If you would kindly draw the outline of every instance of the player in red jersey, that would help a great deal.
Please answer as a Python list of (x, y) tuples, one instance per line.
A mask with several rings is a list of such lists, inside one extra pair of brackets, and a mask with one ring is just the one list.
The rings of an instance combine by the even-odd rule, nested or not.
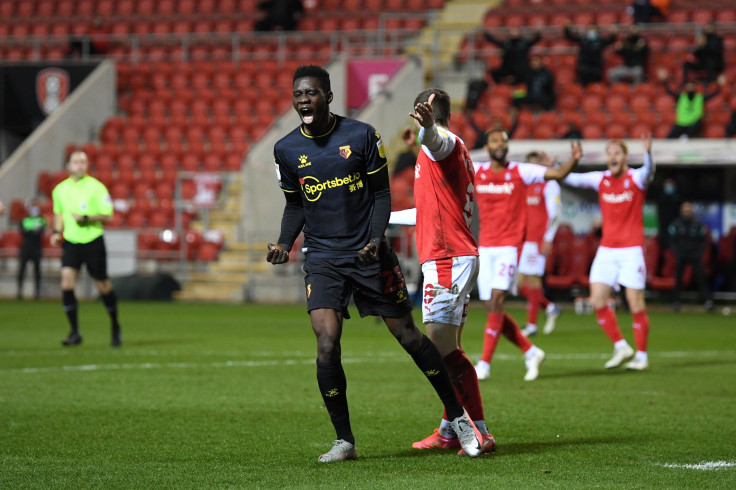
[(545, 358), (545, 353), (528, 340), (511, 316), (505, 313), (504, 306), (507, 291), (512, 290), (517, 270), (518, 252), (524, 241), (526, 222), (526, 204), (527, 186), (548, 180), (559, 180), (568, 175), (582, 156), (582, 148), (580, 143), (571, 142), (572, 157), (557, 168), (548, 168), (538, 164), (510, 162), (506, 159), (508, 151), (508, 135), (503, 129), (493, 129), (489, 132), (486, 147), (491, 161), (475, 163), (475, 187), (478, 203), (480, 223), (479, 238), (480, 269), (478, 279), (479, 296), (487, 310), (487, 319), (482, 357), (475, 368), (479, 379), (487, 379), (490, 375), (490, 363), (498, 341), (498, 336), (502, 333), (524, 352), (527, 370), (524, 379), (530, 381), (537, 378), (540, 366)]
[[(417, 250), (424, 278), (422, 312), (427, 335), (437, 347), (443, 357), (459, 399), (482, 435), (482, 452), (493, 452), (495, 441), (485, 425), (483, 408), (478, 381), (474, 368), (461, 346), (461, 335), (466, 319), (470, 294), (478, 273), (478, 247), (470, 229), (472, 219), (474, 195), (474, 173), (472, 161), (462, 140), (448, 129), (451, 107), (449, 95), (443, 90), (431, 88), (420, 93), (415, 100), (415, 112), (409, 115), (416, 120), (422, 147), (417, 157), (414, 188), (415, 209), (392, 214), (397, 224), (396, 215), (415, 213), (415, 217), (402, 223), (416, 225)], [(418, 449), (443, 448), (459, 448), (460, 444), (445, 412), (438, 428), (428, 437), (411, 445)]]
[[(625, 367), (631, 370), (644, 370), (648, 368), (647, 348), (649, 321), (646, 311), (644, 293), (646, 277), (646, 270), (643, 252), (644, 241), (643, 220), (643, 207), (648, 186), (654, 175), (655, 167), (651, 157), (651, 136), (646, 136), (643, 141), (645, 153), (643, 166), (636, 169), (628, 168), (628, 148), (622, 140), (611, 140), (607, 146), (607, 170), (569, 175), (562, 183), (573, 186), (592, 189), (598, 191), (602, 220), (602, 239), (590, 270), (590, 284), (591, 300), (599, 325), (614, 344), (614, 355), (605, 365), (606, 369), (614, 368), (634, 357)], [(626, 287), (626, 299), (632, 316), (636, 353), (623, 337), (614, 312), (607, 304), (612, 290), (617, 284)]]
[[(541, 307), (545, 308), (546, 320), (543, 332), (548, 335), (553, 331), (561, 311), (557, 305), (545, 297), (542, 289), (546, 260), (552, 252), (552, 242), (559, 226), (561, 205), (559, 184), (555, 181), (546, 181), (530, 185), (527, 189), (527, 210), (526, 235), (519, 260), (517, 281), (519, 291), (527, 300), (527, 324), (522, 332), (528, 337), (536, 335), (538, 314)], [(548, 167), (555, 163), (547, 154), (534, 151), (526, 155), (526, 162), (537, 163)]]

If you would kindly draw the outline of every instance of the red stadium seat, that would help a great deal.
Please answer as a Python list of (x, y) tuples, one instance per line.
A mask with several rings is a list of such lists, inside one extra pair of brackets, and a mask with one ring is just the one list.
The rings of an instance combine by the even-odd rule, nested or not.
[(626, 110), (627, 102), (626, 97), (617, 93), (616, 95), (610, 95), (605, 101), (605, 107), (608, 112), (622, 112)]
[(706, 138), (726, 138), (726, 130), (725, 126), (721, 125), (713, 124), (709, 124), (704, 127), (703, 136)]
[(674, 103), (673, 99), (670, 95), (666, 94), (662, 94), (657, 96), (654, 100), (654, 111), (662, 113), (666, 113), (674, 111)]
[(602, 128), (599, 124), (586, 123), (582, 129), (583, 139), (603, 139), (604, 133)]
[(643, 94), (637, 94), (632, 97), (629, 101), (629, 106), (632, 112), (637, 113), (648, 112), (650, 109), (650, 96)]
[(617, 123), (613, 124), (609, 124), (606, 128), (605, 132), (606, 138), (611, 139), (625, 139), (628, 135), (628, 127), (622, 124)]
[(653, 134), (652, 127), (651, 125), (644, 123), (638, 122), (631, 125), (629, 132), (629, 136), (632, 138), (641, 138), (648, 134)]
[(602, 99), (599, 95), (593, 94), (588, 94), (583, 97), (581, 101), (581, 108), (583, 112), (588, 113), (593, 113), (598, 112), (602, 110)]
[(558, 130), (556, 126), (551, 124), (543, 123), (539, 123), (534, 126), (532, 130), (532, 134), (534, 139), (554, 139), (557, 135)]

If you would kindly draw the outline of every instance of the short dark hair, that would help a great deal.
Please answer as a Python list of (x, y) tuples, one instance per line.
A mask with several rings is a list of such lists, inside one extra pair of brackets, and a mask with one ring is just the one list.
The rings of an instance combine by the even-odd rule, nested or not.
[(414, 107), (418, 104), (427, 102), (433, 93), (435, 96), (432, 105), (434, 113), (434, 118), (436, 122), (444, 126), (448, 126), (451, 112), (451, 103), (449, 94), (444, 90), (437, 88), (430, 88), (421, 92), (416, 98), (414, 102)]
[(525, 160), (526, 162), (530, 162), (534, 159), (538, 159), (542, 156), (541, 155), (539, 151), (533, 150), (526, 154)]
[(496, 127), (488, 129), (485, 133), (486, 139), (486, 141), (491, 134), (499, 132), (500, 133), (504, 133), (510, 138), (507, 130), (503, 128)]
[(331, 86), (329, 73), (323, 68), (317, 65), (302, 65), (297, 68), (294, 73), (293, 82), (296, 82), (298, 79), (308, 77), (317, 79), (322, 89), (326, 92), (331, 92)]

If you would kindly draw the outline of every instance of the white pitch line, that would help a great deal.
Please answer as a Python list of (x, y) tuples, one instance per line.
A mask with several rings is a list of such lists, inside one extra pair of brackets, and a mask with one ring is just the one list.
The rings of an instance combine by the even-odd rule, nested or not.
[(696, 464), (675, 464), (669, 463), (661, 464), (661, 466), (668, 468), (677, 468), (692, 469), (706, 471), (715, 471), (724, 469), (736, 466), (736, 462), (716, 461), (712, 461), (708, 462), (703, 462)]
[[(284, 358), (269, 360), (233, 360), (214, 362), (161, 362), (89, 364), (16, 368), (10, 368), (0, 369), (0, 374), (25, 374), (59, 372), (109, 371), (116, 370), (176, 369), (248, 367), (262, 367), (284, 365), (312, 365), (315, 361), (314, 354), (300, 353), (291, 352), (290, 354), (301, 354), (309, 357), (305, 359)], [(349, 357), (343, 358), (343, 364), (402, 362), (406, 361), (406, 356), (399, 351), (390, 352), (363, 353), (367, 357)], [(688, 357), (697, 358), (719, 356), (736, 356), (736, 351), (673, 351), (667, 352), (649, 353), (653, 357), (683, 358)], [(582, 354), (549, 354), (547, 359), (564, 360), (577, 360), (606, 359), (610, 354), (580, 353)], [(494, 355), (494, 361), (517, 361), (523, 357), (519, 355), (499, 354)], [(273, 351), (272, 355), (276, 356), (279, 354)]]

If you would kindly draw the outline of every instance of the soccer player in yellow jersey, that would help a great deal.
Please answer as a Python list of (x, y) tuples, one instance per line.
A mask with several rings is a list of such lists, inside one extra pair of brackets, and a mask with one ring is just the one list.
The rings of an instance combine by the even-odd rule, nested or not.
[(113, 212), (111, 197), (106, 187), (101, 182), (87, 174), (88, 158), (84, 151), (75, 151), (70, 154), (66, 164), (70, 177), (57, 185), (52, 192), (54, 217), (51, 244), (55, 246), (62, 242), (62, 260), (61, 283), (64, 309), (71, 327), (71, 333), (61, 342), (65, 347), (82, 344), (82, 337), (79, 332), (77, 315), (78, 305), (74, 290), (82, 263), (86, 265), (87, 269), (101, 295), (102, 300), (111, 318), (111, 347), (121, 346), (120, 326), (117, 316), (117, 299), (107, 274), (107, 256), (103, 234), (103, 224), (111, 220)]

